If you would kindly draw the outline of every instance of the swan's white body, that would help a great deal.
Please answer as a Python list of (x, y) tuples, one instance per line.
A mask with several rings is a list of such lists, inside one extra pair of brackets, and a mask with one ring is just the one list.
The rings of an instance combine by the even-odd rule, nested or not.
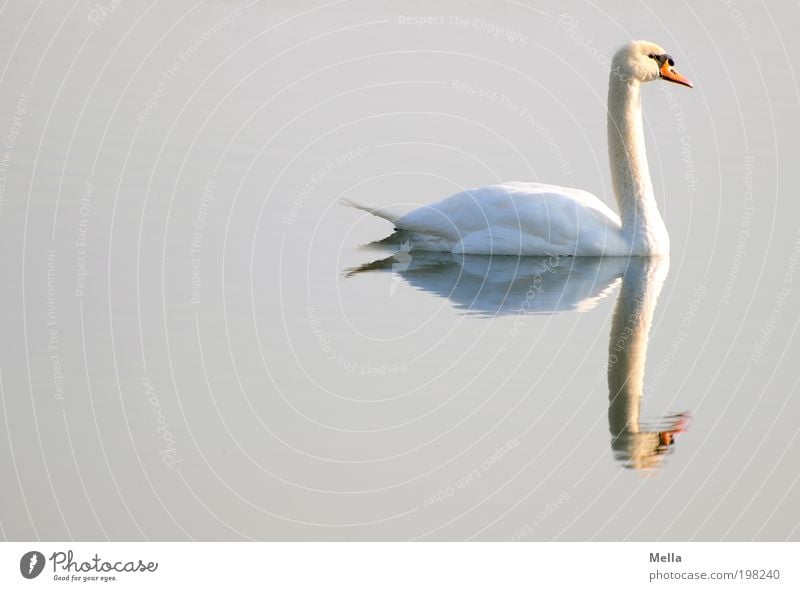
[(468, 190), (402, 215), (345, 200), (348, 204), (393, 222), (396, 228), (410, 232), (413, 248), (471, 254), (600, 256), (665, 255), (669, 253), (669, 237), (655, 200), (646, 157), (640, 98), (640, 83), (662, 78), (690, 86), (689, 82), (670, 67), (675, 63), (659, 46), (646, 42), (633, 42), (620, 50), (614, 57), (609, 84), (608, 113), (608, 140), (612, 180), (620, 214), (616, 214), (600, 199), (588, 192), (573, 188), (534, 183), (507, 183)]
[(628, 243), (622, 238), (620, 218), (601, 201), (591, 194), (581, 190), (536, 183), (509, 183), (466, 190), (429, 206), (422, 207), (394, 220), (396, 227), (413, 231), (412, 240), (415, 247), (421, 250), (449, 250), (455, 253), (474, 254), (526, 255), (540, 255), (544, 254), (589, 256), (610, 255), (624, 255), (629, 252)]

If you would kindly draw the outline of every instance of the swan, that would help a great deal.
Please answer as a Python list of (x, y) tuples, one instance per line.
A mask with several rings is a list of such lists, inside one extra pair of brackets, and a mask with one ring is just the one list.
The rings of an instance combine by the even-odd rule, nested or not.
[(343, 197), (343, 203), (391, 221), (397, 229), (410, 233), (413, 249), (433, 251), (449, 251), (455, 254), (485, 254), (547, 256), (659, 256), (669, 254), (669, 237), (656, 203), (646, 157), (641, 108), (640, 88), (642, 83), (660, 79), (690, 87), (693, 83), (676, 71), (674, 59), (655, 43), (634, 40), (617, 51), (612, 60), (609, 81), (607, 122), (608, 144), (612, 183), (619, 210), (619, 215), (591, 193), (578, 189), (538, 183), (515, 182), (470, 189), (402, 215), (388, 208), (377, 208)]

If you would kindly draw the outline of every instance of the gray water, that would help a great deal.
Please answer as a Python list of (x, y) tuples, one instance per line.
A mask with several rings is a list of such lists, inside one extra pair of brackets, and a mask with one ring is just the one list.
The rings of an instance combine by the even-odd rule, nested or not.
[[(701, 3), (526, 3), (366, 2), (66, 2), (32, 3), (10, 0), (0, 15), (0, 243), (2, 247), (0, 410), (7, 437), (0, 437), (0, 535), (9, 540), (797, 540), (800, 521), (797, 266), (800, 243), (800, 208), (797, 197), (800, 132), (796, 22), (800, 8), (742, 1)], [(540, 181), (588, 189), (613, 206), (605, 147), (605, 101), (609, 55), (631, 37), (663, 44), (696, 89), (653, 83), (643, 93), (650, 167), (673, 247), (668, 263), (462, 257), (362, 246), (390, 234), (391, 225), (335, 203), (342, 194), (379, 205), (421, 205), (468, 187), (508, 180)], [(609, 354), (647, 360), (644, 374)]]

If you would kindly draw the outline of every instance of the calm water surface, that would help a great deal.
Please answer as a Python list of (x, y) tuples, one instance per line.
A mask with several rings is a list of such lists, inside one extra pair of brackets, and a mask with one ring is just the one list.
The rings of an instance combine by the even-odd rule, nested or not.
[[(504, 3), (495, 10), (443, 3), (157, 3), (151, 7), (125, 3), (92, 23), (90, 2), (36, 9), (21, 2), (3, 8), (0, 138), (7, 144), (2, 160), (0, 362), (2, 405), (0, 532), (6, 539), (151, 540), (779, 540), (800, 538), (798, 353), (796, 269), (798, 258), (798, 99), (791, 59), (796, 9), (742, 4), (749, 40), (722, 4), (687, 8), (656, 3), (601, 13), (579, 1), (553, 7)], [(613, 205), (605, 151), (606, 56), (629, 37), (658, 40), (697, 84), (694, 90), (653, 85), (644, 92), (649, 161), (674, 248), (669, 260), (592, 260), (466, 256), (417, 252), (402, 245), (363, 246), (390, 234), (389, 224), (335, 204), (341, 194), (384, 205), (418, 206), (467, 187), (507, 180), (538, 180), (589, 189)], [(409, 25), (403, 15), (456, 15), (477, 26)], [(507, 29), (490, 35), (480, 22)]]

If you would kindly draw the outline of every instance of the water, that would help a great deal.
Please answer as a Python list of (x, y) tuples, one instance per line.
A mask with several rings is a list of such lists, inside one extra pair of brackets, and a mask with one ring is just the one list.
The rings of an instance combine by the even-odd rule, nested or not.
[[(609, 5), (604, 14), (588, 4), (468, 6), (439, 3), (191, 3), (102, 5), (79, 3), (38, 8), (15, 2), (3, 8), (0, 138), (2, 270), (2, 417), (9, 436), (0, 438), (0, 460), (7, 484), (0, 493), (0, 532), (6, 539), (153, 540), (797, 540), (800, 490), (797, 480), (797, 294), (794, 287), (800, 230), (797, 201), (798, 95), (794, 71), (796, 7), (724, 6)], [(537, 180), (589, 189), (613, 206), (605, 149), (604, 100), (608, 75), (604, 57), (631, 36), (664, 44), (696, 89), (650, 85), (643, 95), (651, 170), (673, 245), (669, 261), (486, 258), (419, 253), (399, 245), (363, 247), (390, 234), (391, 225), (335, 204), (341, 194), (378, 204), (420, 205), (467, 187), (507, 180)]]

